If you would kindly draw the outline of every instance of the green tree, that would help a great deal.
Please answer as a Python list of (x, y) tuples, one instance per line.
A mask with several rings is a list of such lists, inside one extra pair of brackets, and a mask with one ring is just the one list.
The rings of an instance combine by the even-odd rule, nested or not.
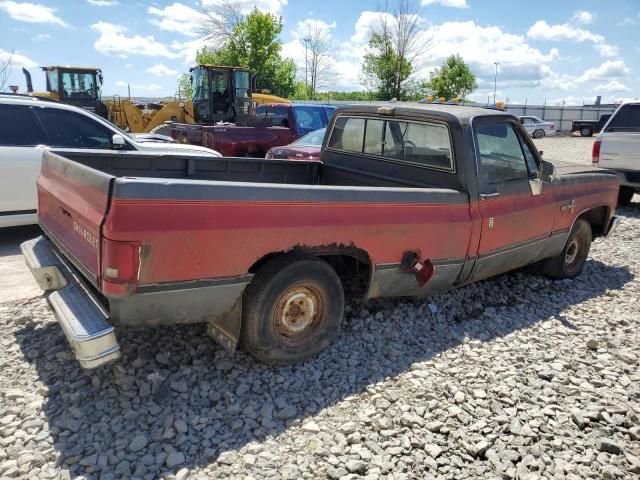
[(463, 99), (477, 88), (477, 81), (475, 76), (471, 71), (469, 67), (459, 55), (452, 55), (445, 60), (440, 68), (433, 70), (430, 74), (430, 80), (424, 84), (424, 87), (436, 97), (444, 97), (445, 99), (458, 98)]
[(193, 91), (191, 83), (191, 76), (187, 73), (182, 73), (179, 78), (179, 94), (181, 98), (185, 98), (190, 99), (193, 95)]
[(236, 15), (225, 44), (218, 49), (204, 48), (197, 53), (195, 61), (199, 64), (209, 64), (239, 66), (247, 68), (256, 76), (256, 85), (258, 90), (267, 89), (276, 95), (287, 97), (293, 95), (295, 87), (295, 77), (296, 69), (293, 60), (281, 56), (282, 45), (279, 36), (282, 30), (283, 24), (282, 18), (271, 14), (262, 12), (255, 8), (247, 15)]
[(388, 100), (395, 98), (402, 101), (406, 95), (402, 84), (410, 75), (412, 71), (412, 67), (410, 63), (404, 61), (400, 67), (401, 60), (399, 55), (394, 51), (391, 36), (384, 33), (372, 33), (368, 43), (369, 51), (365, 55), (362, 69), (363, 71), (363, 82), (366, 87), (373, 91), (379, 100)]
[(418, 52), (428, 46), (428, 40), (420, 37), (420, 23), (419, 6), (415, 0), (395, 0), (390, 8), (387, 2), (381, 9), (381, 15), (376, 25), (373, 26), (369, 37), (368, 50), (365, 55), (362, 70), (363, 75), (361, 81), (365, 87), (373, 91), (378, 99), (387, 100), (394, 98), (401, 100), (409, 99), (413, 87), (409, 78), (413, 71), (412, 63)]

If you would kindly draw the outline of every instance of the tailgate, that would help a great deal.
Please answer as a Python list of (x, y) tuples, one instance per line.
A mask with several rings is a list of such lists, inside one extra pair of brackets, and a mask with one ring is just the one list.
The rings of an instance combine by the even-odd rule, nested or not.
[(101, 234), (101, 226), (109, 203), (109, 190), (112, 176), (47, 151), (44, 153), (41, 172), (38, 182), (38, 197), (39, 223), (43, 230), (62, 252), (83, 274), (94, 286), (98, 286), (98, 279), (100, 274)]

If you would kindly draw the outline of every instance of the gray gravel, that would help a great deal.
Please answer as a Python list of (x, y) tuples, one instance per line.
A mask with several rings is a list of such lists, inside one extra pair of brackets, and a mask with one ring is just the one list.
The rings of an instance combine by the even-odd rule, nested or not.
[(124, 359), (119, 363), (94, 371), (83, 371), (76, 362), (44, 298), (0, 304), (0, 478), (245, 478), (296, 479), (300, 478), (589, 479), (639, 478), (640, 472), (640, 291), (638, 245), (640, 234), (640, 204), (621, 210), (622, 222), (610, 240), (595, 242), (584, 273), (576, 280), (554, 281), (520, 272), (466, 287), (425, 301), (391, 300), (349, 303), (342, 336), (334, 346), (307, 364), (278, 369), (264, 367), (242, 352), (230, 356), (203, 335), (203, 327), (186, 326), (154, 329), (118, 329)]

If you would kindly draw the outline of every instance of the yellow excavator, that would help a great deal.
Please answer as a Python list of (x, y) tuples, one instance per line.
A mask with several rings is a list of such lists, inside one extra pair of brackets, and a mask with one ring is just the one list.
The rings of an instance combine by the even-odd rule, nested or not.
[(46, 86), (46, 92), (34, 92), (30, 72), (24, 68), (22, 69), (26, 79), (27, 92), (32, 95), (55, 100), (91, 111), (102, 116), (106, 116), (106, 110), (101, 101), (101, 87), (103, 79), (101, 70), (93, 67), (48, 66), (40, 68), (45, 72)]
[(176, 99), (168, 102), (150, 103), (142, 105), (116, 95), (109, 99), (102, 99), (101, 94), (103, 79), (101, 70), (93, 67), (79, 67), (57, 66), (41, 67), (46, 74), (46, 92), (33, 92), (30, 72), (23, 68), (26, 79), (28, 92), (36, 96), (47, 97), (91, 111), (109, 120), (122, 129), (135, 133), (165, 133), (170, 122), (211, 124), (218, 122), (235, 122), (237, 118), (250, 114), (256, 105), (267, 103), (291, 103), (287, 99), (263, 93), (253, 93), (253, 78), (249, 70), (239, 67), (208, 65), (199, 65), (190, 69), (191, 81), (193, 95), (191, 99)]

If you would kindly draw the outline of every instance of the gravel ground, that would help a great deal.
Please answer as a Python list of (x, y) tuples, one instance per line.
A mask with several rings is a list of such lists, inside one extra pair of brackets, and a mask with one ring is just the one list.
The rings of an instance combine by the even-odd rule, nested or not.
[(619, 211), (623, 221), (610, 239), (596, 241), (582, 277), (558, 282), (520, 272), (472, 285), (425, 301), (389, 300), (349, 303), (341, 339), (318, 358), (299, 366), (275, 369), (258, 364), (241, 351), (232, 357), (192, 326), (151, 329), (118, 329), (124, 359), (118, 363), (92, 372), (79, 368), (44, 298), (0, 304), (0, 478), (265, 478), (274, 479), (323, 478), (566, 479), (638, 478), (640, 474), (640, 302), (640, 258), (635, 251), (640, 230), (640, 204)]
[(533, 140), (537, 148), (544, 152), (544, 158), (548, 160), (559, 160), (588, 165), (591, 165), (592, 151), (593, 143), (596, 137), (589, 137), (571, 136), (561, 135), (563, 136), (547, 137), (537, 140)]

